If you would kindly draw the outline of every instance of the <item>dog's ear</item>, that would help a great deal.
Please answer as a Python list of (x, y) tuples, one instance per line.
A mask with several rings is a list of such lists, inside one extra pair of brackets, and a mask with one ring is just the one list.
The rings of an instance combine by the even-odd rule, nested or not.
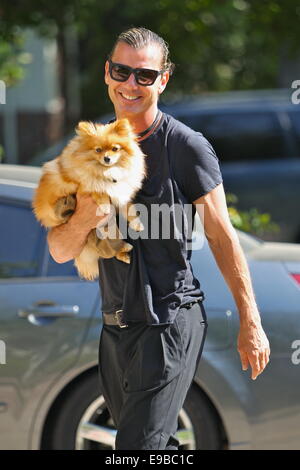
[(75, 130), (78, 136), (83, 136), (90, 135), (88, 136), (94, 135), (98, 132), (97, 131), (95, 124), (89, 121), (80, 121)]
[(127, 136), (131, 134), (132, 134), (133, 130), (132, 127), (129, 122), (128, 119), (124, 118), (116, 121), (115, 120), (114, 127), (114, 131), (121, 136)]

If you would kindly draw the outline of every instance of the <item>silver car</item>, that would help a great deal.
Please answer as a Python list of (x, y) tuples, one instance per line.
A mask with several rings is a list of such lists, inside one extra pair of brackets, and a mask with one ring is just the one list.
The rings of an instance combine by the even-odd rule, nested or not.
[[(0, 449), (114, 449), (116, 431), (101, 391), (101, 385), (98, 375), (98, 348), (100, 331), (102, 326), (98, 283), (81, 280), (77, 275), (73, 263), (56, 264), (49, 254), (46, 239), (46, 232), (36, 221), (31, 209), (31, 198), (41, 173), (40, 168), (4, 165), (0, 165), (0, 218), (1, 222), (0, 267)], [(257, 302), (271, 349), (270, 361), (265, 370), (254, 382), (251, 378), (251, 369), (243, 372), (236, 346), (239, 323), (236, 305), (205, 239), (203, 248), (193, 250), (192, 265), (206, 297), (204, 303), (208, 320), (208, 333), (199, 367), (179, 417), (178, 434), (182, 449), (300, 449), (300, 245), (284, 243), (268, 243), (238, 231), (240, 242), (248, 261)]]

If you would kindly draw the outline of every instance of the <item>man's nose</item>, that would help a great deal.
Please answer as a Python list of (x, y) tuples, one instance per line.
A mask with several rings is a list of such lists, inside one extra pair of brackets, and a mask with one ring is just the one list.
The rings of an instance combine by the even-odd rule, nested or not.
[(132, 87), (138, 87), (138, 85), (135, 79), (134, 73), (132, 72), (126, 81), (126, 84), (130, 85)]

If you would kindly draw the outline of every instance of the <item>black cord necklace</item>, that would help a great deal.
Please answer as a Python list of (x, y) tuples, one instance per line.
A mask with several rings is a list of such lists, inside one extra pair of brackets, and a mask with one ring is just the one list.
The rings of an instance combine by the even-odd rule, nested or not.
[(141, 138), (147, 134), (155, 127), (159, 120), (161, 116), (161, 112), (159, 109), (158, 111), (154, 121), (153, 122), (146, 130), (142, 132), (137, 134), (138, 138)]

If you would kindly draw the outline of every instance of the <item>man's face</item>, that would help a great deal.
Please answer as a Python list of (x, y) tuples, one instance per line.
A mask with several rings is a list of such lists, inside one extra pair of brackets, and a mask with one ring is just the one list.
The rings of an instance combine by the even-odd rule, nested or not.
[[(144, 114), (149, 110), (156, 109), (159, 96), (165, 88), (169, 78), (169, 72), (164, 72), (163, 75), (159, 75), (153, 85), (149, 86), (142, 86), (137, 83), (132, 73), (126, 82), (119, 82), (112, 79), (109, 73), (109, 62), (105, 63), (105, 82), (108, 86), (108, 92), (111, 100), (115, 108), (117, 118)], [(153, 69), (158, 71), (162, 68), (161, 64), (162, 54), (159, 45), (153, 44), (147, 46), (140, 49), (136, 49), (123, 42), (119, 42), (116, 47), (112, 57), (112, 61), (118, 63), (129, 66), (133, 68), (144, 68)]]

